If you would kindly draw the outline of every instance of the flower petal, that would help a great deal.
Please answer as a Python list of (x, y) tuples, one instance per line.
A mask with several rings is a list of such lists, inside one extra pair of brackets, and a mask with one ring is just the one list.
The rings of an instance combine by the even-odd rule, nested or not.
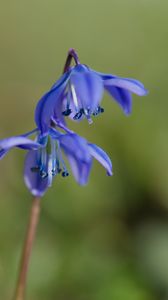
[(48, 177), (46, 178), (45, 179), (40, 176), (39, 172), (32, 172), (31, 168), (35, 166), (36, 166), (37, 161), (37, 157), (38, 151), (34, 151), (32, 150), (27, 153), (25, 161), (24, 174), (24, 180), (27, 187), (31, 193), (33, 195), (39, 197), (43, 196), (46, 191), (48, 187)]
[(106, 152), (96, 145), (94, 144), (90, 144), (89, 142), (88, 146), (90, 154), (97, 160), (98, 160), (107, 171), (107, 175), (112, 176), (112, 164), (110, 159), (106, 153)]
[(138, 95), (141, 96), (147, 95), (148, 91), (146, 90), (144, 86), (140, 81), (133, 79), (129, 78), (113, 77), (113, 78), (104, 80), (104, 84), (105, 88), (109, 86), (113, 86), (128, 90), (129, 91)]
[(58, 99), (56, 104), (54, 108), (53, 114), (53, 118), (56, 122), (60, 122), (64, 125), (66, 125), (65, 118), (62, 113), (64, 110), (64, 100), (65, 98), (63, 94), (65, 93), (63, 93)]
[(80, 185), (84, 185), (87, 184), (92, 164), (92, 159), (90, 153), (89, 153), (86, 140), (82, 138), (75, 134), (68, 134), (64, 135), (61, 135), (59, 139), (61, 148), (62, 148), (66, 155), (69, 161), (72, 171), (73, 174), (76, 180)]
[(18, 147), (24, 149), (38, 149), (40, 145), (37, 143), (23, 136), (15, 136), (13, 137), (8, 138), (1, 140), (0, 141), (0, 159), (2, 159), (7, 152), (12, 148), (14, 147)]
[[(63, 92), (69, 79), (70, 73), (68, 72), (63, 75), (62, 76), (51, 89), (51, 90), (44, 95), (39, 101), (36, 107), (35, 114), (35, 121), (38, 127), (44, 135), (47, 134), (50, 125), (51, 119), (51, 118), (54, 114), (54, 109), (56, 109), (57, 105), (57, 103)], [(57, 108), (60, 109), (60, 107)]]
[(70, 80), (71, 85), (74, 87), (77, 97), (79, 104), (79, 108), (83, 108), (87, 109), (88, 107), (92, 112), (96, 109), (100, 102), (102, 98), (103, 92), (103, 82), (101, 78), (101, 77), (85, 68), (83, 72), (78, 72), (77, 66), (75, 70), (71, 75)]
[(99, 72), (98, 72), (90, 68), (89, 69), (89, 70), (101, 77), (103, 81), (109, 79), (116, 78), (117, 76), (113, 74), (107, 74)]
[(107, 86), (113, 86), (125, 89), (140, 96), (143, 96), (148, 94), (148, 90), (146, 90), (144, 86), (140, 81), (130, 78), (125, 78), (117, 76), (113, 74), (106, 74), (94, 71), (95, 70), (90, 69), (91, 71), (101, 77), (104, 82), (105, 89), (106, 87)]
[(110, 95), (118, 102), (123, 109), (126, 115), (130, 114), (132, 110), (132, 96), (130, 92), (124, 89), (112, 86), (105, 86), (105, 88)]

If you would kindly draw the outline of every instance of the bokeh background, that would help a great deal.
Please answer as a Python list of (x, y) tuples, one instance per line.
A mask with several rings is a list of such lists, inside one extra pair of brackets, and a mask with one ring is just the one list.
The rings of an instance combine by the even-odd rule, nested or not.
[[(85, 122), (78, 124), (68, 123), (78, 133), (105, 149), (112, 159), (114, 175), (112, 178), (107, 177), (103, 168), (95, 162), (88, 186), (79, 188), (72, 176), (65, 179), (58, 177), (42, 201), (42, 211), (37, 238), (34, 247), (28, 279), (27, 300), (128, 300), (149, 300), (168, 299), (168, 140), (167, 132), (168, 128), (167, 116), (168, 104), (167, 90), (168, 52), (168, 2), (164, 0), (70, 0), (53, 0), (5, 1), (1, 0), (0, 11), (0, 138), (19, 134), (34, 128), (34, 109), (38, 100), (61, 74), (68, 48), (73, 47), (77, 49), (82, 62), (101, 72), (112, 73), (141, 80), (150, 91), (147, 97), (134, 96), (132, 116), (126, 118), (118, 105), (105, 94), (103, 102), (105, 112), (90, 126)], [(14, 150), (1, 162), (0, 183), (0, 300), (11, 300), (16, 280), (19, 260), (32, 198), (24, 185), (22, 174), (24, 157), (23, 151)]]

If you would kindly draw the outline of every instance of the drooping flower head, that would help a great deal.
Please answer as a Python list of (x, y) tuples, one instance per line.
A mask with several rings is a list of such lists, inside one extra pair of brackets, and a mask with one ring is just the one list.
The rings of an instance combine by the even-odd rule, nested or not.
[[(65, 117), (67, 116), (76, 121), (80, 121), (85, 117), (89, 123), (92, 123), (92, 117), (100, 114), (105, 110), (100, 106), (104, 90), (106, 90), (110, 95), (121, 107), (126, 115), (131, 114), (132, 104), (132, 93), (142, 96), (146, 95), (147, 91), (141, 82), (130, 78), (123, 78), (115, 75), (99, 73), (93, 70), (86, 65), (80, 63), (77, 54), (74, 49), (69, 49), (68, 56), (65, 65), (63, 75), (39, 101), (36, 108), (35, 117), (36, 124), (44, 135), (47, 133), (51, 123), (51, 119), (54, 122), (60, 122), (65, 124)], [(74, 58), (76, 65), (71, 67), (71, 59)]]
[[(26, 157), (24, 175), (25, 182), (32, 195), (41, 197), (52, 183), (54, 177), (60, 174), (64, 177), (68, 177), (69, 173), (64, 157), (66, 157), (70, 165), (73, 174), (77, 182), (81, 185), (85, 185), (88, 180), (92, 165), (93, 158), (97, 159), (107, 171), (107, 175), (112, 176), (112, 164), (110, 159), (106, 153), (98, 146), (90, 143), (85, 139), (76, 134), (67, 128), (65, 120), (67, 116), (76, 121), (80, 121), (85, 118), (91, 123), (92, 117), (100, 114), (105, 110), (100, 106), (104, 90), (106, 90), (118, 103), (122, 108), (125, 114), (130, 114), (132, 106), (132, 93), (142, 96), (148, 94), (142, 83), (134, 79), (118, 77), (114, 75), (104, 74), (95, 71), (80, 62), (76, 53), (73, 49), (69, 49), (67, 58), (62, 76), (40, 100), (37, 105), (35, 113), (35, 120), (38, 127), (34, 130), (22, 135), (5, 139), (0, 141), (0, 159), (6, 155), (12, 147), (17, 147), (28, 150)], [(32, 134), (36, 134), (34, 142), (28, 138)], [(76, 63), (73, 67), (71, 64), (72, 57)]]
[[(112, 166), (111, 161), (107, 154), (98, 146), (90, 143), (85, 139), (81, 137), (62, 125), (62, 129), (66, 132), (62, 133), (52, 127), (50, 127), (47, 135), (43, 136), (39, 130), (37, 129), (24, 135), (8, 138), (0, 141), (0, 160), (14, 146), (29, 150), (26, 156), (24, 172), (24, 177), (26, 185), (33, 195), (41, 197), (52, 184), (53, 178), (59, 174), (63, 177), (66, 177), (70, 174), (65, 162), (64, 156), (66, 156), (76, 181), (81, 185), (85, 185), (88, 181), (92, 165), (93, 158), (97, 159), (107, 171), (107, 175), (112, 176)], [(25, 137), (36, 132), (38, 133), (34, 142), (26, 137)]]

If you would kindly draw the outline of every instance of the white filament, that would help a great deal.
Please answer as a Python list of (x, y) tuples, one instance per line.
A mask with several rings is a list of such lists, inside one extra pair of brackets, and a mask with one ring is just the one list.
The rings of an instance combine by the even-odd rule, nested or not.
[(72, 96), (76, 110), (78, 110), (78, 101), (76, 93), (74, 86), (74, 85), (71, 84), (71, 88)]

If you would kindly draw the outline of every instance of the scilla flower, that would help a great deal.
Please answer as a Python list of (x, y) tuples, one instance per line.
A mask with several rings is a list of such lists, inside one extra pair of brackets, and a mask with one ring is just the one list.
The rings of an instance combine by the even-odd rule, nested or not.
[(51, 186), (53, 178), (59, 174), (66, 178), (69, 174), (69, 171), (67, 167), (63, 156), (66, 156), (71, 168), (73, 174), (77, 182), (81, 185), (85, 185), (88, 181), (89, 175), (91, 170), (93, 158), (97, 159), (107, 171), (107, 175), (112, 176), (112, 165), (109, 157), (101, 148), (96, 145), (89, 143), (85, 139), (74, 133), (62, 125), (62, 127), (67, 133), (61, 133), (57, 130), (51, 127), (50, 127), (46, 136), (43, 136), (37, 129), (27, 134), (33, 134), (37, 131), (35, 142), (30, 140), (24, 136), (11, 137), (0, 141), (0, 158), (2, 158), (11, 148), (16, 146), (21, 148), (28, 149), (29, 151), (26, 156), (24, 172), (24, 177), (26, 185), (32, 194), (39, 197), (43, 196), (49, 186)]
[[(76, 52), (70, 48), (64, 70), (64, 73), (61, 77), (52, 87), (40, 100), (37, 105), (35, 115), (35, 120), (37, 125), (44, 134), (46, 134), (50, 125), (51, 119), (56, 121), (61, 120), (62, 124), (64, 121), (64, 117), (69, 116), (72, 120), (80, 121), (85, 117), (89, 123), (92, 123), (92, 116), (96, 116), (102, 113), (105, 110), (100, 106), (104, 90), (108, 92), (111, 97), (120, 105), (126, 115), (131, 114), (132, 104), (132, 93), (133, 93), (139, 96), (143, 96), (147, 94), (147, 91), (142, 83), (134, 79), (128, 78), (123, 78), (115, 75), (99, 73), (80, 63)], [(76, 65), (71, 67), (71, 59), (74, 58)]]

